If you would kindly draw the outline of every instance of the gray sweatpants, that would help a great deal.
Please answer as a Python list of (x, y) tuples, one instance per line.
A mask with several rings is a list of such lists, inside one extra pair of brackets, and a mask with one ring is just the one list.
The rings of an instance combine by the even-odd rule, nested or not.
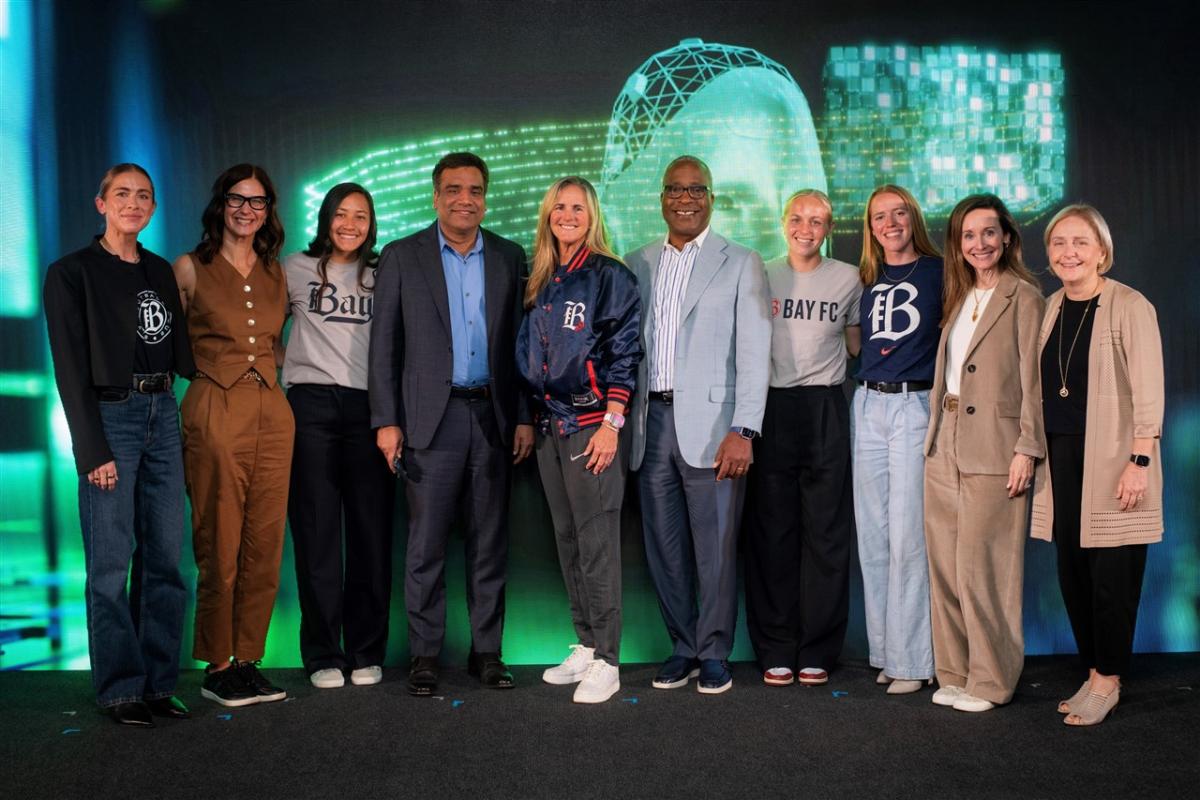
[(585, 468), (589, 457), (581, 455), (597, 429), (592, 427), (563, 438), (550, 435), (537, 437), (536, 452), (540, 475), (552, 518), (560, 561), (574, 625), (580, 643), (595, 650), (595, 657), (618, 666), (621, 629), (621, 543), (620, 516), (628, 464), (628, 436), (623, 434), (613, 463), (598, 477)]

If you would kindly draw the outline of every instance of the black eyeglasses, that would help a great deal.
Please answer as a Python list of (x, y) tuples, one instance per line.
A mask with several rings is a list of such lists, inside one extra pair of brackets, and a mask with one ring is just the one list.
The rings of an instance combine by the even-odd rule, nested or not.
[(270, 199), (265, 196), (246, 196), (234, 193), (228, 193), (224, 195), (225, 204), (231, 208), (239, 208), (248, 203), (251, 209), (260, 211), (266, 209), (270, 203)]
[(685, 186), (677, 184), (672, 184), (663, 186), (663, 193), (668, 197), (672, 199), (676, 199), (681, 198), (685, 192), (692, 198), (697, 200), (705, 198), (709, 193), (709, 187), (705, 185), (693, 185)]

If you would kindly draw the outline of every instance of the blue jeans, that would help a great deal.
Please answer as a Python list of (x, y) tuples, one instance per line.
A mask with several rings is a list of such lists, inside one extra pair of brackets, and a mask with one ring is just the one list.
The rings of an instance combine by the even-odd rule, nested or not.
[(153, 394), (130, 393), (125, 400), (99, 403), (103, 429), (116, 464), (118, 480), (115, 488), (108, 492), (90, 484), (85, 474), (79, 477), (79, 505), (87, 574), (85, 592), (93, 683), (100, 707), (173, 695), (176, 686), (186, 591), (178, 566), (182, 541), (184, 484), (178, 414), (174, 395), (170, 391)]
[(934, 675), (930, 614), (930, 587), (925, 543), (923, 497), (924, 460), (923, 447), (929, 420), (929, 391), (882, 393), (859, 386), (854, 393), (851, 426), (854, 504), (861, 569), (870, 664), (896, 679), (927, 679)]

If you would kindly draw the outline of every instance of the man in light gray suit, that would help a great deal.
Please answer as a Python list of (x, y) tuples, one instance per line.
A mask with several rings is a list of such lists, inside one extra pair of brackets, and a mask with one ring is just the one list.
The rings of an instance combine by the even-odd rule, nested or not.
[(768, 389), (771, 333), (769, 302), (762, 259), (758, 254), (709, 230), (714, 198), (711, 173), (702, 160), (682, 155), (669, 164), (663, 177), (662, 212), (669, 230), (665, 242), (652, 243), (626, 256), (642, 292), (644, 359), (640, 366), (632, 413), (633, 442), (631, 468), (639, 471), (639, 484), (647, 561), (674, 650), (653, 681), (654, 688), (677, 689), (699, 675), (698, 691), (708, 694), (722, 693), (733, 684), (727, 661), (732, 648), (737, 605), (736, 544), (746, 472), (750, 469), (752, 441), (760, 429)]

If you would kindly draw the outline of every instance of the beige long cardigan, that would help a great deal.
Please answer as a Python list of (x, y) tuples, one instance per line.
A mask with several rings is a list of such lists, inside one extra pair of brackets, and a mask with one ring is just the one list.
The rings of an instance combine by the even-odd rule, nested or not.
[[(1083, 548), (1160, 542), (1164, 528), (1162, 505), (1163, 480), (1160, 443), (1165, 399), (1162, 347), (1156, 314), (1150, 302), (1141, 293), (1112, 279), (1106, 279), (1099, 298), (1088, 355), (1088, 377), (1080, 540)], [(1133, 438), (1154, 438), (1145, 497), (1130, 511), (1120, 511), (1115, 488), (1129, 460)], [(1049, 541), (1052, 537), (1053, 503), (1049, 469), (1036, 472), (1032, 514), (1032, 537)], [(1049, 297), (1039, 339), (1039, 354), (1044, 347), (1057, 320), (1064, 295), (1062, 288)], [(1060, 375), (1041, 375), (1047, 386), (1058, 387)]]

